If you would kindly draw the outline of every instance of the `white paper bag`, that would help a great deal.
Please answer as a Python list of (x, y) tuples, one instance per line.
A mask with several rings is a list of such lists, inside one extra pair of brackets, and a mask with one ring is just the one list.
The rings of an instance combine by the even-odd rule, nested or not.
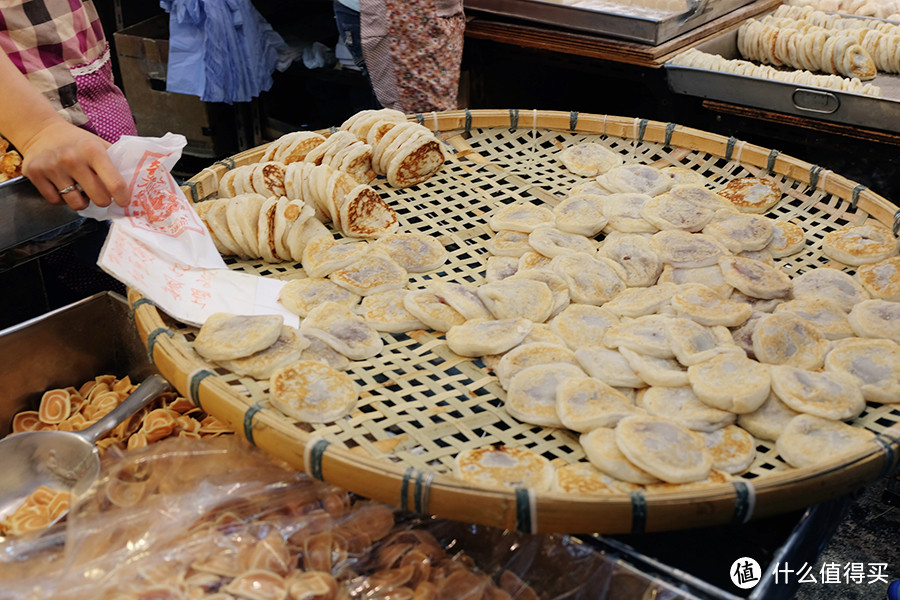
[(129, 183), (131, 202), (125, 208), (114, 204), (104, 208), (93, 205), (80, 212), (83, 216), (111, 221), (110, 231), (98, 258), (98, 266), (126, 285), (138, 291), (171, 316), (187, 324), (202, 325), (210, 314), (221, 312), (250, 315), (265, 314), (282, 314), (287, 325), (299, 326), (299, 318), (282, 307), (277, 296), (286, 282), (229, 270), (216, 249), (206, 228), (169, 172), (179, 158), (186, 141), (184, 136), (169, 133), (161, 138), (123, 137), (109, 149), (111, 159)]
[(113, 163), (126, 179), (131, 201), (125, 208), (112, 203), (107, 208), (91, 204), (79, 214), (100, 220), (113, 219), (113, 227), (123, 228), (133, 237), (154, 248), (156, 253), (167, 256), (170, 260), (204, 268), (227, 268), (205, 227), (169, 172), (179, 159), (186, 142), (184, 135), (168, 133), (162, 138), (124, 136), (109, 148), (108, 153)]

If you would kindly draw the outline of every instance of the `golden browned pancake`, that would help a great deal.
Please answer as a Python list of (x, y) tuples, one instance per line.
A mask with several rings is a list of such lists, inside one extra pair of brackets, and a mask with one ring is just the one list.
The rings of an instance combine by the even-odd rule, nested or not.
[(859, 266), (856, 272), (856, 277), (869, 294), (874, 298), (893, 301), (900, 301), (900, 257), (890, 257), (877, 262)]
[(345, 374), (317, 361), (298, 361), (273, 373), (270, 379), (270, 398), (273, 405), (287, 415), (299, 421), (316, 423), (333, 422), (348, 414), (355, 406), (358, 399), (358, 389), (352, 379)]
[(898, 241), (889, 228), (875, 221), (865, 225), (849, 226), (826, 233), (822, 240), (822, 252), (828, 257), (847, 265), (854, 266), (878, 262), (884, 259), (897, 254), (898, 246)]
[(432, 136), (416, 138), (399, 149), (395, 154), (387, 168), (386, 174), (389, 184), (394, 187), (403, 188), (418, 184), (428, 179), (442, 168), (445, 161), (445, 157), (441, 142)]
[(365, 238), (376, 238), (393, 233), (399, 227), (396, 212), (372, 187), (363, 184), (358, 186), (349, 192), (340, 208), (340, 222), (343, 231), (347, 236)]
[(756, 443), (752, 435), (737, 425), (730, 425), (712, 432), (705, 432), (701, 434), (712, 457), (713, 463), (713, 469), (732, 474), (738, 474), (748, 470), (756, 456)]
[(718, 194), (726, 199), (734, 206), (743, 212), (764, 213), (773, 207), (783, 196), (777, 183), (770, 178), (752, 177), (744, 177), (730, 180), (722, 189), (718, 190)]
[(592, 494), (625, 494), (641, 489), (641, 486), (616, 479), (600, 471), (588, 462), (580, 462), (567, 464), (556, 469), (556, 475), (553, 490), (560, 493), (585, 495)]
[(504, 446), (493, 446), (493, 447), (464, 450), (456, 456), (454, 467), (454, 475), (462, 480), (479, 485), (509, 489), (531, 488), (537, 491), (549, 491), (554, 478), (554, 469), (549, 460), (531, 450)]

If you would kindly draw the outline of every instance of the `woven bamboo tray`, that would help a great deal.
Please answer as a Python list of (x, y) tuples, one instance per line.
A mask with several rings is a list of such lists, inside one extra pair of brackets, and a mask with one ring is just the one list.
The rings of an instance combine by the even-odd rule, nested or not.
[[(161, 314), (151, 302), (132, 289), (129, 294), (138, 330), (159, 370), (188, 398), (269, 453), (314, 476), (364, 496), (424, 514), (523, 531), (633, 533), (693, 528), (731, 522), (739, 523), (804, 507), (844, 494), (896, 471), (900, 457), (900, 406), (870, 404), (855, 423), (880, 434), (859, 451), (815, 468), (789, 469), (776, 454), (773, 444), (762, 443), (750, 471), (735, 481), (688, 492), (578, 496), (521, 490), (507, 491), (471, 485), (449, 476), (455, 455), (464, 449), (499, 444), (531, 448), (559, 464), (585, 459), (573, 432), (524, 424), (509, 416), (503, 407), (504, 391), (481, 361), (459, 357), (449, 350), (442, 336), (428, 331), (384, 335), (385, 349), (378, 357), (353, 363), (349, 371), (362, 389), (358, 409), (339, 423), (316, 425), (294, 422), (268, 404), (267, 383), (237, 376), (204, 363), (189, 345), (196, 331)], [(450, 261), (436, 272), (410, 275), (410, 288), (422, 286), (435, 277), (477, 284), (484, 282), (485, 242), (491, 235), (483, 217), (498, 205), (525, 200), (555, 206), (577, 180), (552, 156), (559, 148), (581, 141), (598, 141), (636, 161), (656, 166), (681, 165), (698, 171), (713, 181), (766, 173), (781, 183), (788, 196), (769, 215), (802, 223), (808, 234), (804, 253), (778, 260), (791, 275), (829, 264), (819, 248), (822, 235), (835, 228), (873, 218), (898, 230), (900, 211), (883, 197), (834, 173), (766, 148), (674, 124), (620, 117), (544, 111), (468, 110), (414, 116), (447, 143), (449, 159), (443, 170), (423, 184), (399, 191), (375, 181), (375, 187), (397, 209), (402, 229), (437, 236), (451, 253)], [(183, 189), (194, 202), (215, 196), (218, 177), (230, 168), (258, 161), (264, 146), (216, 163), (191, 179)], [(231, 269), (288, 280), (305, 275), (293, 265), (228, 261)]]

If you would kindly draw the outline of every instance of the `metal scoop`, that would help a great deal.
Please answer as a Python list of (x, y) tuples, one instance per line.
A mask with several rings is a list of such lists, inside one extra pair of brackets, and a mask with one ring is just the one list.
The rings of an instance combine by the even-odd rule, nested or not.
[(89, 489), (99, 475), (100, 463), (99, 453), (95, 444), (98, 439), (171, 387), (162, 376), (154, 374), (148, 377), (120, 404), (90, 427), (78, 432), (58, 431), (38, 431), (18, 433), (7, 437), (0, 442), (0, 518), (12, 513), (38, 488), (43, 485), (58, 491), (68, 491), (76, 495)]

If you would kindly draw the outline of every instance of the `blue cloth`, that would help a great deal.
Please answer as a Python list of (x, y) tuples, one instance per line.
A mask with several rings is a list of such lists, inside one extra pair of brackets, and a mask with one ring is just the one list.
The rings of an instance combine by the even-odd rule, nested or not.
[(160, 5), (169, 15), (170, 44), (167, 79), (167, 91), (199, 96), (203, 101), (232, 103), (249, 101), (270, 88), (273, 82), (272, 75), (276, 68), (285, 68), (280, 64), (280, 57), (288, 52), (287, 44), (248, 0), (160, 0)]

